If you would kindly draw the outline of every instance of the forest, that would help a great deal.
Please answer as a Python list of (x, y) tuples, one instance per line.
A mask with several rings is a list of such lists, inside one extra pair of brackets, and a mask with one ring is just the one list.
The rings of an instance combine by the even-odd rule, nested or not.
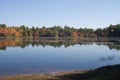
[(23, 25), (19, 26), (6, 26), (6, 24), (0, 24), (0, 37), (120, 37), (120, 24), (115, 25), (111, 25), (107, 27), (102, 29), (103, 28), (99, 28), (95, 30), (91, 28), (79, 28), (79, 29), (72, 27), (70, 27), (66, 25), (64, 27), (60, 26), (58, 26), (48, 27), (44, 26), (40, 28), (38, 27), (34, 27), (34, 26), (31, 28), (27, 26)]

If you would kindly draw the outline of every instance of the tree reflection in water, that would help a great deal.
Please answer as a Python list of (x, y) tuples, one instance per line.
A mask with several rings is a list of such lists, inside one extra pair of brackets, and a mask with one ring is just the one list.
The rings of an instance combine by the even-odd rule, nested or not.
[(73, 46), (77, 44), (82, 45), (86, 45), (90, 44), (88, 45), (92, 44), (91, 45), (95, 43), (95, 44), (100, 45), (104, 45), (108, 47), (110, 48), (108, 49), (111, 49), (120, 50), (120, 46), (119, 37), (118, 39), (114, 38), (94, 38), (90, 37), (80, 38), (72, 38), (68, 37), (64, 38), (53, 38), (55, 37), (51, 38), (46, 37), (48, 38), (41, 37), (43, 38), (36, 37), (38, 38), (0, 38), (0, 50), (6, 50), (8, 46), (9, 47), (19, 47), (24, 48), (30, 45), (34, 46), (32, 47), (37, 46), (43, 46), (43, 47), (47, 46), (56, 47), (54, 48), (58, 47), (58, 48), (64, 45), (65, 49), (66, 48), (70, 46)]

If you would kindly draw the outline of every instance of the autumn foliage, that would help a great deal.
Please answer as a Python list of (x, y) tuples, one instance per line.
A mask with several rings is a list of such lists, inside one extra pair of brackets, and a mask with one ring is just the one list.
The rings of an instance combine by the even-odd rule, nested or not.
[(114, 25), (110, 25), (109, 27), (101, 29), (101, 28), (96, 29), (96, 30), (89, 28), (81, 28), (77, 29), (72, 27), (66, 26), (63, 27), (59, 26), (47, 27), (47, 28), (44, 26), (40, 28), (38, 27), (34, 27), (34, 26), (31, 28), (28, 27), (23, 25), (21, 26), (14, 26), (10, 27), (12, 26), (9, 27), (4, 24), (0, 24), (0, 37), (120, 37), (120, 24)]

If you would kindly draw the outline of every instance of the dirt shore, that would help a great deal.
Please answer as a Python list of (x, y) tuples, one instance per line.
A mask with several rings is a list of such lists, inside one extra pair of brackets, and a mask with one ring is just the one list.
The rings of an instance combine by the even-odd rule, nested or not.
[(113, 66), (107, 66), (103, 67), (93, 70), (84, 70), (76, 71), (64, 72), (60, 72), (52, 74), (46, 75), (42, 74), (28, 75), (24, 75), (12, 76), (4, 77), (0, 78), (0, 80), (120, 80), (120, 65), (115, 65)]

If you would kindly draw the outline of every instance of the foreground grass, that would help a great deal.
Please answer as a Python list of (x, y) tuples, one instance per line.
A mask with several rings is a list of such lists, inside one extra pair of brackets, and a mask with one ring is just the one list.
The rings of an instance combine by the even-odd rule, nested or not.
[(120, 80), (120, 65), (115, 65), (113, 66), (108, 66), (100, 68), (90, 71), (85, 71), (83, 72), (79, 71), (75, 72), (71, 72), (59, 73), (55, 75), (41, 75), (43, 74), (39, 75), (41, 74), (37, 75), (25, 76), (16, 76), (12, 77), (11, 75), (11, 77), (1, 78), (0, 80)]

